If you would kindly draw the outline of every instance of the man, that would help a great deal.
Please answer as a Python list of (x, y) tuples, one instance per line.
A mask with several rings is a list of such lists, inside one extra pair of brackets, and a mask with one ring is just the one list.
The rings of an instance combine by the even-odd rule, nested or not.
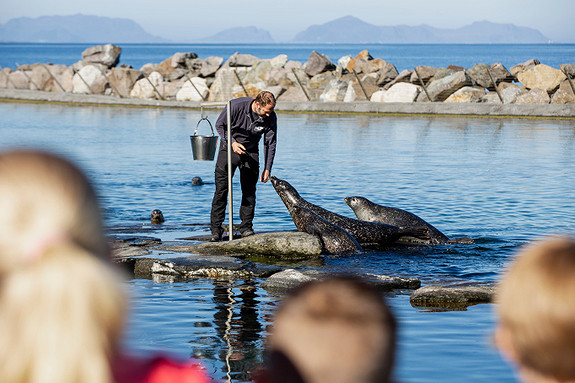
[[(230, 102), (231, 126), (231, 147), (232, 177), (236, 168), (240, 168), (240, 180), (242, 192), (242, 199), (239, 214), (241, 221), (239, 229), (242, 237), (254, 234), (252, 224), (255, 212), (256, 196), (256, 188), (259, 172), (259, 142), (262, 136), (264, 137), (264, 169), (259, 178), (261, 182), (268, 182), (275, 154), (277, 127), (277, 117), (274, 111), (276, 100), (272, 93), (267, 91), (262, 91), (255, 98), (245, 97), (235, 99)], [(221, 241), (223, 231), (222, 226), (225, 216), (228, 194), (227, 135), (227, 105), (218, 118), (216, 124), (216, 128), (221, 138), (220, 148), (215, 170), (215, 183), (216, 187), (212, 203), (211, 218), (211, 242)], [(234, 214), (230, 210), (229, 214)]]

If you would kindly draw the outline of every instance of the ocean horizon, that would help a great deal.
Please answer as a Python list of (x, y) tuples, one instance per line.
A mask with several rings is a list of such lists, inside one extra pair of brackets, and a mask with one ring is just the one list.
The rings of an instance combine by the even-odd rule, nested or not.
[[(508, 68), (532, 59), (537, 59), (543, 64), (556, 68), (561, 64), (575, 63), (575, 44), (314, 44), (275, 43), (271, 44), (115, 44), (122, 48), (120, 63), (139, 69), (144, 65), (150, 63), (159, 63), (179, 52), (192, 52), (197, 54), (200, 59), (215, 56), (223, 57), (226, 61), (233, 53), (248, 54), (264, 59), (269, 59), (285, 53), (289, 60), (305, 63), (313, 51), (326, 55), (336, 64), (340, 58), (349, 55), (354, 57), (363, 50), (367, 50), (373, 58), (380, 58), (396, 66), (397, 70), (412, 69), (417, 66), (422, 65), (437, 67), (445, 67), (452, 65), (469, 68), (478, 63), (500, 63)], [(81, 60), (82, 51), (99, 43), (0, 43), (0, 68), (17, 69), (20, 65), (41, 63), (49, 64), (71, 65)]]

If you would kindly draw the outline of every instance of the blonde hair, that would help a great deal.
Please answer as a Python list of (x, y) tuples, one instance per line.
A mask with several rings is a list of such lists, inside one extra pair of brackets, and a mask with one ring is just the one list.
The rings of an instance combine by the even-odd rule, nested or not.
[(261, 91), (256, 95), (255, 100), (260, 106), (264, 107), (270, 105), (276, 106), (276, 101), (275, 97), (272, 92), (266, 91)]
[(0, 342), (0, 380), (4, 383), (112, 383), (110, 361), (116, 351), (124, 320), (125, 297), (120, 277), (110, 263), (96, 195), (89, 181), (77, 167), (65, 159), (49, 153), (27, 150), (17, 150), (0, 154), (0, 209), (4, 218), (0, 236), (0, 330), (2, 334)]
[[(273, 331), (270, 337), (271, 351), (283, 353), (307, 383), (329, 382), (334, 383), (347, 383), (388, 382), (394, 359), (396, 322), (380, 293), (361, 281), (345, 277), (336, 277), (305, 285), (285, 300), (276, 313)], [(272, 375), (282, 372), (272, 371)]]
[(502, 279), (498, 288), (496, 300), (501, 329), (507, 333), (514, 356), (519, 364), (542, 375), (552, 377), (560, 381), (575, 380), (575, 241), (567, 237), (550, 237), (532, 244), (522, 249)]

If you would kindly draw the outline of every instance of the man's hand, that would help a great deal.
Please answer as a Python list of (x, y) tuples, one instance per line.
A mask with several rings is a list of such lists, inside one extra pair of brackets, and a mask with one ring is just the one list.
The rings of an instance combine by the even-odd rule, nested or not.
[(241, 144), (237, 142), (232, 142), (231, 146), (233, 152), (239, 155), (245, 154), (246, 153), (244, 145)]
[(270, 171), (266, 169), (261, 174), (260, 181), (264, 183), (265, 183), (269, 180), (270, 176)]

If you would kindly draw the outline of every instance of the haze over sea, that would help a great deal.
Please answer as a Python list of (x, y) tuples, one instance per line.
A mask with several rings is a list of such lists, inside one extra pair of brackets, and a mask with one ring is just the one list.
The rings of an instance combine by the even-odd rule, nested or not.
[[(439, 67), (454, 65), (470, 68), (477, 63), (501, 63), (508, 68), (531, 59), (538, 59), (541, 63), (557, 68), (562, 64), (575, 62), (575, 44), (118, 44), (122, 49), (120, 64), (127, 64), (139, 70), (146, 63), (159, 63), (178, 52), (195, 52), (200, 59), (215, 55), (226, 59), (236, 52), (243, 54), (250, 54), (262, 59), (269, 59), (281, 54), (286, 54), (289, 60), (307, 62), (310, 54), (314, 50), (329, 57), (335, 64), (339, 58), (348, 55), (356, 56), (360, 51), (367, 49), (372, 57), (383, 59), (395, 65), (398, 71), (424, 65)], [(0, 43), (0, 67), (16, 69), (18, 65), (44, 63), (71, 65), (81, 60), (81, 54), (86, 48), (98, 44)]]

